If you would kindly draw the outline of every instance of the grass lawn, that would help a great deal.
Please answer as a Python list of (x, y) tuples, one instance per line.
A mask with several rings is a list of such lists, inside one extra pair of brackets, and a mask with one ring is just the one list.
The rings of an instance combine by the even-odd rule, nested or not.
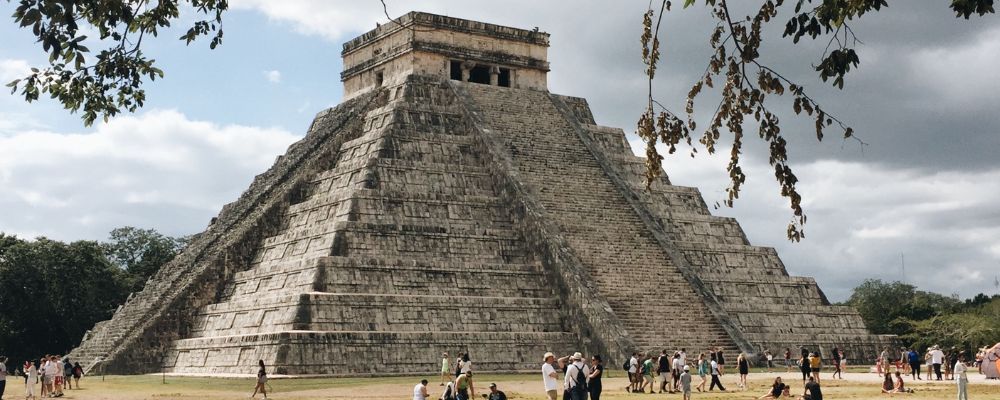
[[(254, 386), (252, 378), (212, 378), (167, 376), (165, 384), (161, 375), (144, 375), (140, 376), (90, 376), (83, 379), (83, 390), (66, 390), (66, 399), (234, 399), (247, 398)], [(268, 394), (271, 399), (412, 399), (412, 387), (423, 377), (384, 377), (380, 378), (327, 378), (271, 379), (270, 384), (275, 393)], [(846, 374), (845, 380), (833, 380), (824, 372), (822, 384), (825, 399), (953, 399), (956, 392), (954, 382), (911, 382), (907, 379), (907, 385), (917, 391), (913, 394), (886, 395), (879, 393), (879, 378), (873, 374), (854, 372)], [(750, 390), (738, 391), (736, 374), (726, 374), (722, 379), (729, 392), (693, 393), (692, 399), (716, 400), (725, 399), (752, 399), (764, 394), (775, 376), (782, 376), (793, 388), (792, 393), (798, 397), (803, 387), (798, 373), (764, 373), (755, 371), (749, 376)], [(477, 397), (488, 392), (487, 385), (493, 381), (512, 399), (544, 399), (540, 377), (533, 374), (511, 374), (499, 375), (483, 374), (475, 376)], [(620, 400), (659, 399), (681, 399), (680, 394), (629, 394), (624, 391), (625, 379), (620, 371), (610, 371), (610, 377), (605, 378), (603, 399)], [(969, 399), (1000, 400), (1000, 381), (987, 382), (979, 375), (974, 373), (970, 375)], [(22, 381), (9, 378), (5, 399), (19, 399), (23, 391)], [(424, 377), (431, 382), (428, 386), (433, 399), (441, 394), (438, 377)], [(694, 383), (700, 379), (695, 375)]]

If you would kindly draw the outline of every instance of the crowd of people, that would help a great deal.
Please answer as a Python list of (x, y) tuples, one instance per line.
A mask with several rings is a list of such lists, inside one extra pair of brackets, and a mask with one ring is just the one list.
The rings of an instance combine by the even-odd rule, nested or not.
[[(18, 369), (12, 369), (8, 365), (9, 359), (4, 356), (0, 356), (0, 399), (2, 399), (7, 389), (8, 378), (12, 375), (23, 377), (24, 381), (24, 387), (25, 399), (36, 399), (42, 397), (62, 397), (65, 389), (79, 389), (79, 382), (83, 375), (83, 369), (79, 363), (72, 363), (69, 358), (56, 355), (46, 355), (37, 361), (27, 359)], [(40, 390), (36, 391), (36, 386), (40, 386)]]

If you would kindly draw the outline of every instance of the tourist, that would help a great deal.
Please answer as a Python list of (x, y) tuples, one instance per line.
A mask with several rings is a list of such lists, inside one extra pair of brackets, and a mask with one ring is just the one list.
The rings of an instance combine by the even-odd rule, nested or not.
[(764, 352), (764, 356), (766, 361), (766, 371), (764, 371), (769, 373), (771, 368), (772, 368), (772, 363), (773, 357), (769, 350), (765, 350)]
[(689, 372), (690, 368), (686, 365), (684, 365), (682, 374), (680, 376), (680, 389), (683, 395), (683, 400), (690, 400), (691, 396), (691, 376)]
[(25, 399), (36, 399), (35, 390), (35, 385), (38, 380), (38, 372), (34, 364), (30, 361), (25, 361), (23, 369), (24, 374), (26, 378), (25, 387)]
[(889, 357), (888, 348), (884, 348), (884, 349), (879, 356), (877, 365), (877, 369), (880, 377), (881, 377), (883, 373), (889, 373)]
[(839, 379), (843, 379), (842, 375), (841, 364), (841, 355), (840, 351), (836, 346), (832, 350), (832, 360), (834, 371), (830, 378), (837, 378), (839, 374)]
[(717, 354), (717, 358), (719, 370), (719, 376), (724, 375), (724, 371), (725, 361), (722, 347), (718, 347)]
[(910, 372), (912, 377), (917, 380), (921, 380), (920, 375), (920, 361), (919, 353), (917, 353), (916, 348), (911, 348), (907, 353), (907, 357), (908, 363), (910, 367)]
[(818, 352), (813, 352), (815, 353), (811, 353), (808, 359), (810, 366), (811, 373), (817, 382), (820, 382), (821, 358)]
[(446, 385), (444, 390), (441, 395), (440, 400), (455, 400), (455, 391), (453, 382), (449, 381)]
[(997, 343), (996, 345), (990, 348), (984, 348), (982, 357), (980, 363), (980, 372), (984, 375), (986, 379), (1000, 379), (1000, 343)]
[(909, 374), (908, 370), (910, 369), (907, 359), (908, 350), (905, 347), (900, 349), (900, 356), (898, 364), (902, 365), (904, 375), (905, 374)]
[(72, 371), (72, 376), (74, 380), (75, 388), (80, 389), (79, 385), (79, 381), (83, 375), (83, 369), (79, 362), (75, 362)]
[(672, 363), (672, 387), (671, 394), (679, 390), (679, 382), (685, 365), (681, 360), (681, 356), (680, 352), (676, 352), (674, 356)]
[(783, 396), (790, 396), (789, 391), (789, 387), (783, 383), (780, 376), (775, 378), (774, 382), (768, 392), (764, 395), (757, 399), (777, 399)]
[(542, 372), (544, 386), (548, 400), (557, 400), (558, 390), (558, 382), (557, 380), (558, 374), (554, 366), (552, 365), (555, 360), (554, 353), (548, 352), (543, 355), (543, 363), (541, 368)]
[(494, 383), (489, 384), (490, 394), (486, 396), (487, 400), (508, 400), (504, 392), (497, 389), (497, 385)]
[[(668, 392), (668, 388), (667, 386), (670, 380), (671, 365), (671, 361), (667, 354), (667, 350), (665, 349), (661, 351), (661, 353), (657, 360), (657, 367), (656, 371), (660, 378), (660, 384), (659, 393)], [(668, 393), (673, 393), (673, 387), (671, 386)]]
[(935, 376), (937, 381), (942, 381), (942, 371), (941, 367), (945, 360), (945, 356), (938, 345), (934, 345), (930, 353), (931, 355), (931, 361)]
[(792, 363), (791, 354), (790, 348), (786, 348), (784, 353), (784, 357), (786, 368), (786, 373), (790, 371), (792, 367)]
[[(840, 364), (840, 370), (843, 371), (847, 369), (847, 359), (845, 353), (842, 348), (839, 350)], [(841, 380), (842, 378), (842, 371), (841, 373)]]
[(709, 389), (711, 392), (717, 385), (721, 391), (726, 391), (721, 382), (719, 378), (721, 374), (719, 370), (719, 366), (716, 360), (711, 360), (711, 383)]
[(948, 378), (951, 380), (955, 380), (954, 365), (958, 362), (959, 358), (959, 353), (963, 353), (953, 346), (947, 357), (945, 366), (948, 368)]
[(455, 380), (456, 396), (455, 395), (456, 400), (471, 400), (475, 395), (474, 384), (472, 379), (473, 373), (471, 370), (463, 373)]
[(64, 380), (63, 365), (59, 360), (60, 356), (52, 356), (51, 358), (52, 362), (55, 367), (54, 385), (55, 395), (57, 397), (61, 397), (64, 395), (63, 390), (63, 378)]
[(629, 378), (629, 384), (626, 388), (627, 392), (637, 392), (637, 384), (638, 378), (637, 374), (639, 366), (638, 359), (638, 352), (634, 352), (628, 362), (628, 368), (627, 370)]
[(259, 370), (258, 368), (256, 383), (255, 386), (254, 391), (250, 397), (254, 398), (259, 391), (262, 394), (264, 399), (267, 399), (267, 394), (265, 386), (267, 382), (267, 373), (266, 373), (264, 361), (262, 359), (258, 361)]
[(709, 362), (705, 358), (705, 353), (700, 353), (698, 358), (697, 365), (698, 373), (701, 379), (701, 381), (697, 386), (698, 391), (701, 392), (705, 390), (705, 386), (707, 382), (707, 377), (709, 374)]
[(799, 361), (800, 370), (802, 374), (803, 383), (806, 383), (808, 378), (811, 376), (811, 370), (809, 358), (809, 353), (807, 349), (803, 348), (801, 350), (801, 355)]
[(462, 373), (462, 354), (463, 353), (459, 352), (454, 365), (455, 373), (455, 378), (459, 377)]
[(965, 355), (960, 355), (958, 360), (953, 368), (958, 389), (958, 400), (968, 400), (967, 389), (968, 379), (967, 372), (967, 368), (965, 364)]
[(679, 352), (680, 358), (682, 365), (687, 365), (687, 359), (686, 350), (685, 348), (681, 348), (681, 349)]
[(444, 386), (449, 379), (449, 373), (450, 363), (448, 357), (448, 353), (443, 351), (442, 355), (441, 368), (441, 381), (439, 386)]
[(934, 347), (930, 347), (924, 356), (926, 375), (926, 380), (932, 380), (933, 366), (933, 356), (932, 352)]
[(55, 385), (55, 379), (57, 372), (56, 360), (55, 356), (48, 356), (44, 373), (44, 377), (43, 381), (48, 389), (48, 393), (50, 397), (58, 397), (59, 393)]
[(6, 380), (8, 372), (6, 367), (7, 357), (3, 356), (0, 356), (0, 399), (2, 399), (5, 390), (6, 384)]
[(47, 386), (46, 379), (45, 368), (48, 362), (48, 356), (41, 358), (37, 366), (38, 374), (40, 378), (41, 382), (40, 397), (48, 397), (50, 392)]
[(73, 365), (70, 361), (69, 357), (66, 357), (63, 361), (62, 365), (63, 373), (63, 378), (64, 386), (69, 389), (72, 389), (72, 381), (71, 383)]
[(472, 370), (473, 364), (471, 360), (468, 352), (464, 352), (462, 356), (461, 367), (461, 372), (464, 373), (471, 372)]
[[(588, 393), (586, 380), (589, 373), (589, 369), (583, 361), (583, 355), (578, 352), (569, 358), (570, 363), (567, 367), (564, 379), (564, 388), (570, 394), (568, 399), (575, 400), (586, 400)], [(652, 371), (652, 361), (648, 358), (647, 363), (650, 368), (650, 394), (653, 391), (651, 369)]]
[(746, 357), (744, 353), (739, 353), (737, 360), (737, 365), (739, 376), (738, 386), (740, 389), (747, 390), (747, 377), (749, 373), (749, 362)]
[(639, 391), (645, 394), (645, 389), (648, 384), (650, 389), (650, 393), (653, 393), (654, 376), (653, 373), (654, 368), (652, 358), (652, 353), (648, 353), (642, 365), (641, 374), (643, 380)]
[(426, 379), (422, 379), (419, 383), (414, 386), (413, 391), (413, 400), (429, 400), (429, 394), (427, 390), (427, 386), (428, 382)]
[(798, 400), (823, 400), (820, 384), (810, 375), (808, 382), (804, 386), (804, 390), (803, 394)]
[(602, 392), (602, 377), (604, 369), (600, 355), (593, 355), (591, 361), (590, 373), (588, 376), (588, 388), (591, 400), (599, 400)]

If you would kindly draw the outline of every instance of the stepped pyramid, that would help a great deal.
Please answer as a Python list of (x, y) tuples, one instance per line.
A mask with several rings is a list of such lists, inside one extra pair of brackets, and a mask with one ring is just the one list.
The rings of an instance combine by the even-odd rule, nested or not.
[(617, 366), (630, 351), (688, 348), (689, 354), (722, 345), (734, 360), (737, 352), (782, 354), (784, 347), (843, 348), (852, 359), (869, 359), (895, 338), (869, 334), (855, 309), (830, 304), (812, 278), (789, 276), (774, 250), (750, 245), (735, 219), (712, 216), (697, 189), (671, 185), (666, 175), (645, 189), (643, 159), (633, 155), (622, 130), (596, 125), (586, 100), (547, 92), (549, 34), (412, 11), (343, 45), (345, 101), (317, 116), (304, 139), (294, 144), (234, 202), (226, 205), (212, 223), (108, 320), (96, 324), (70, 356), (93, 370), (114, 373), (172, 372), (196, 374), (253, 374), (259, 358), (281, 375), (385, 375), (437, 372), (440, 352), (470, 351), (479, 371), (536, 371), (544, 351), (598, 353)]

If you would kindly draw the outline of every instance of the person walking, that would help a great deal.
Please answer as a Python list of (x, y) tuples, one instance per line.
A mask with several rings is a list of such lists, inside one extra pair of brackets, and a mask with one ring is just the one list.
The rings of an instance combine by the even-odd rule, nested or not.
[[(659, 393), (663, 393), (668, 392), (668, 384), (670, 380), (671, 370), (671, 361), (667, 354), (667, 350), (665, 349), (661, 351), (661, 352), (657, 360), (657, 367), (656, 371), (660, 379)], [(669, 386), (669, 393), (673, 393), (673, 387)]]
[(588, 378), (587, 385), (591, 400), (599, 400), (602, 392), (602, 378), (604, 370), (603, 361), (599, 355), (593, 355), (591, 361), (591, 366)]
[(737, 360), (737, 366), (739, 375), (738, 387), (743, 390), (747, 390), (747, 379), (749, 372), (749, 362), (746, 357), (744, 353), (739, 353)]
[(697, 365), (697, 371), (701, 379), (700, 383), (697, 385), (696, 389), (700, 392), (705, 391), (705, 386), (707, 382), (707, 377), (709, 373), (709, 363), (705, 357), (705, 353), (700, 353), (698, 358)]
[(957, 385), (958, 392), (957, 397), (958, 400), (968, 400), (967, 389), (968, 379), (967, 372), (967, 368), (965, 364), (965, 355), (959, 355), (959, 358), (953, 368)]
[(429, 400), (429, 394), (427, 390), (428, 380), (424, 379), (414, 386), (413, 391), (413, 400)]
[(0, 400), (2, 400), (5, 391), (8, 372), (6, 365), (8, 360), (6, 356), (0, 356)]
[(641, 381), (641, 377), (639, 375), (639, 359), (638, 361), (639, 354), (638, 352), (634, 352), (629, 360), (628, 364), (629, 386), (626, 387), (626, 391), (633, 393), (638, 391), (639, 382)]
[(264, 361), (262, 359), (258, 361), (259, 368), (257, 373), (257, 377), (255, 385), (254, 391), (250, 397), (254, 398), (259, 391), (262, 394), (264, 399), (267, 399), (266, 385), (267, 381), (267, 373), (266, 373)]
[(811, 353), (808, 359), (810, 365), (810, 369), (812, 374), (815, 378), (816, 382), (820, 382), (821, 358), (818, 352), (813, 352), (815, 353)]
[(672, 388), (671, 393), (679, 391), (680, 376), (682, 375), (683, 369), (685, 365), (681, 359), (681, 355), (678, 351), (674, 356), (672, 363)]
[(716, 360), (711, 360), (711, 383), (709, 389), (711, 392), (717, 385), (721, 391), (725, 391), (725, 389), (721, 382), (719, 378), (721, 374), (719, 370), (719, 366)]
[(811, 375), (811, 370), (808, 350), (802, 347), (801, 351), (801, 355), (799, 361), (799, 365), (802, 376), (803, 384), (805, 384)]
[(62, 365), (64, 386), (72, 391), (72, 381), (71, 383), (73, 365), (70, 361), (69, 357), (66, 357), (63, 361)]
[(548, 400), (557, 400), (558, 392), (558, 382), (557, 380), (558, 374), (553, 364), (555, 357), (553, 353), (548, 352), (543, 355), (543, 363), (541, 368), (544, 387)]
[(842, 375), (841, 364), (841, 354), (838, 348), (834, 347), (832, 350), (832, 357), (833, 357), (832, 361), (835, 369), (832, 375), (832, 378), (837, 378), (839, 374), (839, 379), (843, 379)]
[(72, 371), (72, 376), (74, 380), (74, 383), (77, 389), (80, 389), (79, 382), (83, 375), (83, 369), (79, 362), (75, 362)]
[(642, 365), (641, 373), (642, 377), (642, 383), (639, 391), (644, 393), (647, 385), (648, 385), (650, 389), (650, 393), (653, 393), (654, 377), (654, 367), (652, 359), (652, 353), (648, 353)]
[(934, 372), (937, 382), (942, 380), (942, 365), (945, 359), (944, 353), (940, 349), (939, 345), (933, 345), (931, 352), (931, 362)]
[(725, 358), (724, 357), (723, 349), (722, 347), (718, 347), (717, 353), (717, 357), (719, 370), (719, 376), (724, 375)]
[(443, 386), (450, 380), (449, 375), (450, 364), (447, 351), (442, 353), (441, 370), (441, 381), (439, 386)]
[(683, 400), (691, 400), (691, 375), (689, 371), (690, 369), (688, 365), (684, 365), (682, 374), (680, 376), (680, 389), (683, 396)]

